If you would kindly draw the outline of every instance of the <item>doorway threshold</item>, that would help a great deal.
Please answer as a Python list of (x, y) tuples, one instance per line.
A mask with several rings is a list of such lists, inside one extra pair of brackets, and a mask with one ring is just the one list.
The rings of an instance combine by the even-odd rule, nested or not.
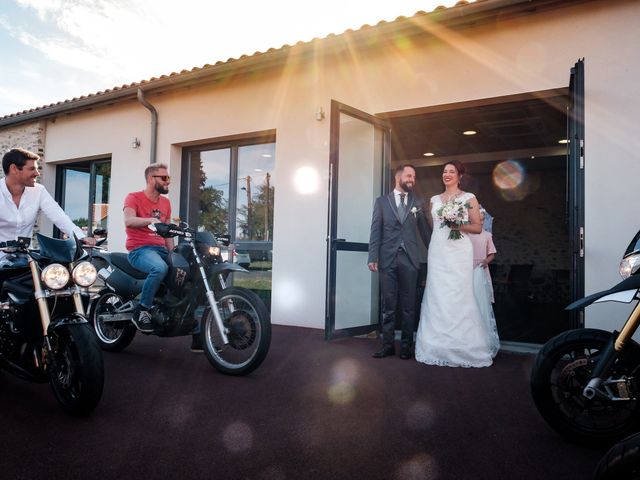
[(503, 352), (514, 353), (527, 354), (531, 354), (535, 355), (542, 348), (541, 344), (530, 343), (510, 341), (500, 341), (500, 351)]

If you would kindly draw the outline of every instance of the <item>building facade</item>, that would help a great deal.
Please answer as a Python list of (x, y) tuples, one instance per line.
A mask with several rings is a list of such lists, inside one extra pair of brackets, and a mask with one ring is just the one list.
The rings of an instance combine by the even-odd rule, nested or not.
[[(427, 198), (441, 191), (439, 170), (446, 159), (460, 159), (470, 168), (472, 189), (494, 218), (493, 233), (498, 252), (494, 274), (497, 313), (503, 339), (540, 344), (557, 331), (574, 326), (615, 328), (628, 308), (623, 305), (597, 305), (589, 308), (585, 318), (564, 315), (561, 307), (577, 296), (607, 288), (618, 280), (619, 257), (638, 227), (637, 208), (630, 199), (638, 166), (640, 138), (634, 131), (640, 120), (640, 98), (635, 94), (640, 42), (640, 2), (630, 1), (543, 1), (485, 0), (388, 22), (150, 80), (0, 118), (0, 147), (24, 146), (45, 153), (43, 183), (56, 194), (67, 211), (79, 202), (79, 213), (69, 213), (91, 228), (106, 227), (111, 251), (124, 251), (123, 202), (126, 193), (144, 188), (143, 170), (152, 161), (169, 164), (172, 180), (170, 198), (181, 219), (232, 235), (239, 258), (249, 259), (251, 275), (235, 281), (267, 291), (273, 323), (323, 329), (330, 335), (365, 333), (377, 322), (377, 283), (366, 267), (366, 250), (373, 199), (390, 188), (390, 169), (399, 162), (417, 165), (419, 192)], [(476, 130), (476, 135), (463, 136), (461, 131)]]

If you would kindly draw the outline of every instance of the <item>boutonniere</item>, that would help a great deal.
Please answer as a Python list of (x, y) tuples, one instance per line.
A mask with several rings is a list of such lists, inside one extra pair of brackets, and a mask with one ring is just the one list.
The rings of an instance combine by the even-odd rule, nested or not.
[(418, 208), (414, 206), (415, 207), (412, 207), (410, 211), (414, 216), (415, 217), (417, 217), (417, 214), (421, 209)]

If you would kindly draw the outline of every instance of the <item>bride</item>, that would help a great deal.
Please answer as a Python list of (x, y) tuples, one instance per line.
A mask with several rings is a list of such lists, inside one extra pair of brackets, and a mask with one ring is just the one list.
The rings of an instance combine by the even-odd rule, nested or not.
[[(442, 177), (445, 188), (444, 192), (431, 198), (430, 203), (431, 214), (428, 218), (433, 230), (428, 252), (428, 270), (426, 287), (421, 306), (420, 319), (416, 338), (415, 355), (416, 360), (425, 364), (456, 367), (481, 367), (490, 366), (496, 350), (491, 347), (490, 333), (487, 324), (483, 321), (473, 292), (473, 247), (467, 233), (480, 233), (482, 229), (478, 202), (473, 194), (462, 191), (458, 185), (466, 170), (460, 162), (455, 161), (445, 164)], [(447, 214), (453, 210), (458, 213), (458, 219), (466, 223), (456, 224), (446, 220), (452, 218)]]

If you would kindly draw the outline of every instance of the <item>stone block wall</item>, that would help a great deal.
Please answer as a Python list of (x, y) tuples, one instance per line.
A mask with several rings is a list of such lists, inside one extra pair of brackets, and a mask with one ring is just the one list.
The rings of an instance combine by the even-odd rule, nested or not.
[[(44, 163), (45, 122), (35, 122), (11, 127), (0, 127), (0, 157), (9, 150), (18, 147), (26, 149), (38, 154)], [(3, 171), (0, 175), (0, 177), (4, 176)]]
[[(38, 154), (41, 158), (41, 163), (45, 162), (44, 154), (45, 128), (45, 122), (42, 121), (10, 127), (0, 127), (0, 157), (13, 148), (23, 148)], [(33, 234), (38, 233), (40, 218), (37, 219)], [(0, 167), (0, 178), (4, 177), (4, 173)], [(37, 248), (37, 243), (32, 240), (32, 245)]]

